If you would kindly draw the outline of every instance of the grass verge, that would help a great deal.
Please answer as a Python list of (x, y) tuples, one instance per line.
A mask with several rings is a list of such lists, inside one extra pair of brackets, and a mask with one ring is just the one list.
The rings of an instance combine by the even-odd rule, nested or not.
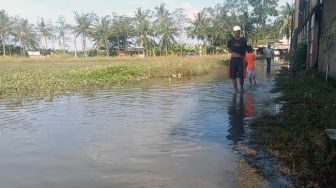
[(269, 151), (281, 159), (282, 163), (279, 168), (284, 173), (288, 174), (294, 178), (295, 186), (302, 187), (331, 187), (336, 185), (336, 155), (335, 150), (330, 150), (327, 146), (328, 144), (325, 137), (324, 129), (329, 128), (336, 128), (336, 88), (331, 84), (326, 82), (314, 73), (302, 73), (296, 77), (292, 77), (288, 72), (282, 72), (277, 79), (275, 90), (284, 93), (278, 100), (284, 102), (281, 112), (277, 115), (265, 115), (255, 120), (252, 124), (253, 133), (252, 142), (266, 146)]

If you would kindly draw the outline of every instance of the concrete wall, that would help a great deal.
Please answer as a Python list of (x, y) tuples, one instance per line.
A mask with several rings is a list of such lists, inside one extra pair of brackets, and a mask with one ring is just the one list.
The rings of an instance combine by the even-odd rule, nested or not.
[(336, 79), (336, 10), (335, 12), (336, 4), (336, 0), (323, 0), (322, 24), (321, 29), (321, 35), (319, 47), (319, 58), (318, 67), (321, 72), (328, 73), (328, 76), (332, 77)]
[(298, 19), (299, 21), (299, 6), (300, 0), (295, 0), (295, 6), (294, 21), (294, 30), (298, 28), (299, 24), (298, 21), (299, 23)]

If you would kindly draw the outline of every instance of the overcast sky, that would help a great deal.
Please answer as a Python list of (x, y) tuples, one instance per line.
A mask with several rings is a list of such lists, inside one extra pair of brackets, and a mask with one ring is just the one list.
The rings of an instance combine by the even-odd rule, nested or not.
[[(51, 19), (55, 22), (59, 15), (64, 15), (69, 23), (73, 22), (73, 11), (77, 11), (80, 13), (84, 12), (85, 13), (94, 12), (100, 16), (111, 15), (112, 11), (120, 14), (133, 15), (137, 8), (140, 7), (146, 9), (154, 10), (154, 8), (162, 3), (164, 3), (169, 10), (173, 10), (177, 8), (184, 8), (186, 11), (189, 17), (193, 17), (193, 14), (196, 13), (205, 7), (213, 7), (218, 4), (223, 2), (220, 0), (0, 0), (0, 9), (6, 10), (10, 16), (18, 15), (21, 17), (26, 18), (33, 23), (36, 23), (43, 16), (46, 20)], [(292, 2), (292, 0), (279, 0), (280, 4), (285, 4), (285, 2)]]

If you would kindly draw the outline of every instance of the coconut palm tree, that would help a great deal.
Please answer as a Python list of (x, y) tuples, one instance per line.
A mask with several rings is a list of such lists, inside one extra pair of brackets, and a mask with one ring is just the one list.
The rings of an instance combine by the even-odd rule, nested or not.
[(13, 35), (14, 34), (16, 40), (20, 42), (21, 55), (23, 56), (24, 54), (24, 48), (30, 48), (37, 49), (38, 43), (38, 36), (36, 32), (34, 30), (34, 25), (29, 23), (27, 19), (16, 17), (14, 20)]
[(150, 20), (151, 16), (151, 12), (148, 10), (145, 11), (140, 8), (139, 7), (135, 13), (135, 17), (134, 20), (135, 30), (136, 44), (140, 46), (143, 46), (147, 51), (147, 53), (150, 52), (150, 48), (153, 47), (155, 47), (155, 45), (151, 39), (151, 36), (154, 36), (153, 28), (151, 23)]
[(194, 19), (191, 23), (191, 25), (188, 29), (188, 35), (193, 39), (197, 38), (195, 39), (202, 40), (203, 42), (203, 46), (205, 46), (207, 37), (207, 29), (209, 26), (209, 21), (206, 16), (205, 12), (204, 10), (194, 15)]
[(99, 19), (97, 16), (95, 20), (94, 20), (92, 37), (95, 44), (98, 48), (100, 47), (104, 47), (107, 52), (107, 56), (111, 56), (110, 55), (109, 51), (110, 47), (109, 39), (112, 33), (111, 26), (111, 20), (110, 16), (105, 16)]
[(292, 4), (286, 3), (286, 5), (281, 7), (280, 12), (280, 14), (275, 21), (275, 25), (279, 27), (280, 33), (288, 39), (292, 38), (291, 37), (292, 31), (293, 18), (294, 10), (294, 5)]
[(76, 23), (73, 28), (75, 35), (75, 41), (78, 36), (81, 36), (82, 44), (82, 49), (86, 58), (87, 58), (86, 45), (86, 39), (89, 38), (92, 31), (91, 25), (92, 23), (92, 16), (89, 14), (83, 14), (85, 13), (79, 14), (79, 13), (75, 11), (74, 14), (75, 14), (74, 18)]
[(6, 11), (2, 10), (0, 10), (0, 34), (3, 50), (3, 55), (6, 56), (6, 51), (5, 47), (6, 43), (6, 39), (8, 36), (12, 28), (12, 21), (11, 23), (10, 18), (7, 14)]
[(53, 36), (53, 29), (51, 25), (45, 23), (43, 17), (41, 18), (41, 22), (37, 23), (37, 29), (40, 35), (44, 40), (45, 45), (45, 49), (48, 49), (48, 44), (47, 39), (51, 39)]
[(65, 53), (65, 49), (67, 37), (66, 36), (68, 31), (70, 30), (71, 26), (68, 24), (67, 24), (64, 16), (59, 16), (56, 22), (56, 24), (57, 24), (55, 28), (56, 32), (56, 37), (59, 43), (59, 46), (63, 49), (63, 53)]
[(128, 40), (134, 33), (134, 26), (133, 28), (134, 19), (130, 17), (126, 16), (121, 16), (120, 19), (120, 23), (121, 21), (120, 26), (121, 32), (124, 37), (123, 37), (125, 41), (124, 42), (125, 47), (129, 47), (129, 43)]
[(120, 45), (121, 39), (123, 36), (122, 31), (121, 20), (121, 16), (115, 13), (113, 13), (112, 16), (112, 20), (111, 31), (112, 33), (110, 38), (112, 45), (117, 47), (117, 53), (119, 53), (120, 49)]
[(173, 14), (173, 18), (175, 25), (175, 26), (177, 33), (177, 42), (180, 47), (181, 47), (180, 50), (181, 55), (183, 53), (183, 49), (184, 43), (186, 39), (187, 35), (186, 31), (188, 26), (188, 23), (190, 23), (190, 21), (185, 13), (185, 9), (183, 9), (179, 8), (179, 9), (174, 10)]
[(167, 56), (168, 52), (168, 48), (175, 42), (175, 37), (177, 34), (177, 30), (175, 26), (170, 12), (165, 8), (165, 4), (161, 4), (155, 8), (155, 15), (157, 19), (155, 21), (155, 28), (156, 32), (159, 36), (159, 38), (160, 50), (164, 49)]

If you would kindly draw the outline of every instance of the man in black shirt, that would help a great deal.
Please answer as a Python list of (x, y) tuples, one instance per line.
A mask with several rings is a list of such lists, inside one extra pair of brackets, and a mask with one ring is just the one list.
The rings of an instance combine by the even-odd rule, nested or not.
[(240, 82), (240, 89), (242, 93), (244, 90), (244, 86), (243, 88), (244, 83), (244, 79), (245, 59), (245, 55), (247, 46), (247, 42), (245, 38), (241, 37), (240, 36), (241, 29), (239, 26), (235, 26), (234, 28), (233, 26), (233, 32), (234, 36), (228, 42), (227, 46), (231, 54), (230, 67), (230, 79), (232, 79), (233, 86), (235, 90), (235, 92), (238, 92), (237, 85), (237, 77), (239, 78)]

